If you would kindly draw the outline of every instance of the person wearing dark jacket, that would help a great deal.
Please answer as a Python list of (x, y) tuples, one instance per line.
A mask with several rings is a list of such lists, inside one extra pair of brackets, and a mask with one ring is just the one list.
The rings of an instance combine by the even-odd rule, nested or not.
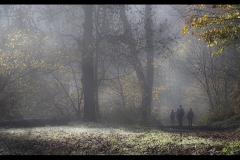
[(179, 127), (182, 127), (182, 123), (184, 114), (184, 110), (182, 106), (183, 105), (180, 105), (177, 110), (178, 111), (176, 111), (179, 125)]
[(189, 127), (192, 127), (192, 123), (194, 115), (194, 114), (192, 110), (192, 108), (190, 108), (187, 114), (187, 118), (189, 123)]
[(169, 115), (171, 119), (172, 125), (173, 127), (175, 116), (175, 114), (174, 109), (172, 109)]

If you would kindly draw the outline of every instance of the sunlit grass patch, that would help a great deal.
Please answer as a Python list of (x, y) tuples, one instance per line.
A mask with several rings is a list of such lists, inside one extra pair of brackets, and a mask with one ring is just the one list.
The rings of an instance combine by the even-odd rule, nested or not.
[(239, 148), (239, 142), (226, 141), (222, 141), (214, 139), (211, 136), (207, 137), (200, 137), (188, 132), (183, 133), (179, 132), (174, 133), (164, 132), (158, 129), (134, 128), (134, 129), (122, 127), (108, 127), (104, 126), (102, 127), (98, 124), (91, 123), (91, 125), (87, 124), (73, 124), (66, 126), (52, 126), (29, 128), (22, 128), (0, 129), (0, 139), (3, 144), (0, 150), (0, 154), (33, 154), (40, 155), (38, 154), (50, 155), (54, 154), (65, 155), (106, 155), (166, 155), (175, 155), (186, 154), (190, 155), (213, 154), (233, 154), (237, 152)]
[(228, 142), (226, 143), (228, 144), (225, 144), (221, 151), (221, 154), (226, 155), (232, 155), (236, 153), (240, 154), (240, 141), (238, 140), (234, 140), (236, 141)]

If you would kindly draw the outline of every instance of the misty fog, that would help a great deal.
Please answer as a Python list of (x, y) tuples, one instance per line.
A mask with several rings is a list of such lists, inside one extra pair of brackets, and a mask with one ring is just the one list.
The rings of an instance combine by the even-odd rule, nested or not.
[[(71, 121), (91, 121), (125, 123), (141, 123), (145, 121), (152, 122), (156, 125), (171, 125), (169, 114), (172, 108), (176, 110), (181, 104), (186, 112), (192, 107), (195, 114), (194, 123), (198, 124), (206, 118), (212, 110), (218, 112), (228, 103), (232, 103), (231, 92), (236, 82), (230, 67), (239, 52), (233, 48), (228, 48), (227, 53), (211, 57), (212, 50), (203, 40), (196, 36), (191, 35), (183, 35), (181, 31), (185, 25), (185, 21), (183, 13), (185, 5), (148, 5), (135, 5), (90, 5), (51, 5), (0, 5), (0, 58), (1, 62), (0, 77), (0, 110), (1, 120), (36, 119), (47, 119), (51, 122), (51, 117), (68, 116)], [(188, 124), (186, 117), (182, 123)]]

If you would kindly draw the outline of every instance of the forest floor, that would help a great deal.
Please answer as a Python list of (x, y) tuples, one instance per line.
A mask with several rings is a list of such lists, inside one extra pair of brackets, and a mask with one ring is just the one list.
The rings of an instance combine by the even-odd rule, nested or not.
[(0, 128), (0, 155), (240, 155), (240, 129), (222, 129), (200, 126), (194, 126), (190, 128), (186, 126), (179, 128), (176, 126), (152, 126), (144, 127), (139, 125), (131, 126), (125, 126), (105, 125), (98, 123), (92, 123), (72, 122), (66, 126), (53, 126), (24, 128)]

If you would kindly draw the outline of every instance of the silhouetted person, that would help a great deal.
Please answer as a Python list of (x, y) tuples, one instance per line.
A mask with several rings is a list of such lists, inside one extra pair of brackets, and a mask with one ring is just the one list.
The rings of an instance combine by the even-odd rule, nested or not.
[(192, 127), (192, 123), (194, 115), (194, 114), (192, 110), (192, 108), (190, 108), (187, 114), (187, 118), (189, 123), (189, 127)]
[(183, 110), (182, 105), (180, 105), (177, 110), (176, 112), (177, 114), (178, 121), (179, 127), (182, 127), (182, 123), (184, 114), (184, 108)]
[(175, 114), (174, 109), (172, 109), (169, 115), (171, 119), (172, 125), (173, 127), (175, 116)]

